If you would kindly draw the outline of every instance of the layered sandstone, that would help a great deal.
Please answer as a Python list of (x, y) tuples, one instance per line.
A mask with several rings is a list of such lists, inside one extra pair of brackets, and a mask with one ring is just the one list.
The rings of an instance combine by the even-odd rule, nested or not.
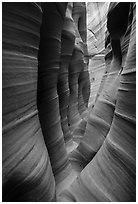
[(136, 82), (136, 4), (128, 2), (115, 3), (99, 2), (57, 2), (31, 3), (3, 3), (3, 138), (2, 142), (3, 148), (3, 201), (18, 202), (50, 201), (63, 202), (100, 202), (107, 201), (122, 202), (135, 201), (136, 183), (135, 185), (136, 173)]

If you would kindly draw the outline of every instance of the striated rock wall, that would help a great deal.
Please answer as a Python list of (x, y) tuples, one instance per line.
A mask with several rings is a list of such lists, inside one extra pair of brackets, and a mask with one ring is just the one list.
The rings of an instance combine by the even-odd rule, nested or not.
[(60, 61), (61, 39), (62, 29), (63, 27), (67, 3), (42, 3), (42, 7), (43, 13), (42, 22), (40, 32), (40, 40), (38, 58), (38, 87), (37, 92), (38, 90), (37, 102), (40, 122), (45, 142), (49, 154), (52, 167), (55, 178), (57, 183), (64, 178), (66, 173), (68, 173), (72, 169), (69, 163), (62, 130), (61, 125), (59, 106), (59, 102), (57, 90), (58, 77), (58, 73), (60, 68)]
[[(129, 46), (127, 55), (122, 73), (121, 72), (119, 87), (117, 91), (117, 95), (115, 109), (113, 116), (113, 120), (109, 131), (103, 144), (97, 153), (87, 166), (82, 170), (80, 174), (70, 187), (70, 188), (62, 192), (60, 196), (60, 200), (64, 201), (81, 202), (100, 202), (102, 201), (107, 202), (111, 201), (115, 202), (128, 201), (136, 201), (136, 188), (135, 184), (136, 178), (136, 160), (135, 162), (136, 154), (136, 114), (136, 97), (136, 39), (136, 23), (135, 4), (133, 4), (133, 19), (130, 38)], [(118, 4), (120, 11), (120, 16), (126, 12), (122, 13), (122, 7), (124, 11), (128, 11), (128, 5), (130, 10), (130, 4), (127, 3), (123, 5)], [(112, 28), (108, 25), (109, 31), (112, 36), (112, 30), (120, 22), (112, 21)], [(117, 39), (124, 34), (124, 29), (122, 33), (122, 26), (115, 30), (119, 36)], [(115, 7), (113, 11), (112, 16), (108, 16), (108, 23), (114, 15), (119, 14), (115, 8)], [(92, 135), (90, 139), (94, 138), (93, 143), (94, 145), (96, 143), (96, 139)], [(100, 123), (98, 127), (94, 126), (96, 127), (96, 133), (101, 126)], [(126, 17), (125, 19), (124, 26), (127, 24)], [(87, 136), (87, 138), (90, 137), (90, 132)], [(103, 106), (101, 106), (99, 111), (101, 110)], [(112, 60), (115, 64), (114, 58)], [(109, 90), (107, 94), (110, 94)], [(123, 17), (121, 22), (122, 23), (123, 21)], [(128, 12), (125, 13), (128, 15)], [(87, 156), (87, 153), (84, 154)], [(97, 106), (98, 100), (96, 104)]]
[[(71, 139), (71, 137), (66, 136), (66, 128), (69, 128), (68, 117), (68, 104), (64, 103), (67, 97), (63, 98), (64, 91), (69, 91), (60, 84), (67, 81), (67, 87), (71, 84), (72, 78), (68, 81), (68, 71), (71, 58), (73, 63), (74, 58), (73, 49), (76, 49), (74, 45), (75, 36), (77, 32), (84, 37), (76, 45), (80, 51), (81, 55), (82, 73), (84, 62), (83, 57), (86, 50), (84, 43), (86, 43), (86, 36), (85, 32), (86, 22), (86, 13), (85, 4), (83, 4), (83, 10), (78, 13), (78, 19), (82, 17), (84, 12), (84, 18), (82, 23), (85, 24), (84, 30), (80, 23), (80, 28), (75, 23), (72, 16), (72, 11), (73, 5), (65, 3), (44, 3), (40, 4), (32, 3), (28, 4), (12, 3), (3, 4), (3, 96), (3, 172), (3, 201), (53, 201), (55, 198), (55, 184), (57, 185), (68, 176), (72, 172), (72, 168), (68, 158), (65, 142)], [(79, 87), (78, 80), (76, 80), (74, 85)], [(66, 119), (66, 127), (64, 124), (64, 119)], [(78, 71), (78, 79), (81, 71)], [(46, 183), (45, 188), (42, 184)], [(67, 44), (69, 38), (69, 47)], [(72, 47), (70, 43), (72, 40)]]
[(135, 114), (136, 102), (136, 25), (136, 4), (128, 2), (115, 3), (99, 2), (68, 2), (47, 2), (43, 3), (3, 3), (3, 138), (2, 142), (3, 148), (3, 201), (19, 202), (24, 201), (56, 201), (60, 202), (69, 201), (74, 202), (135, 201), (136, 154), (135, 150), (136, 140)]
[(106, 24), (107, 22), (107, 16), (109, 4), (109, 2), (88, 2), (87, 5), (87, 28), (88, 36), (87, 34), (88, 47), (89, 55), (93, 56), (94, 55), (102, 53), (104, 53), (105, 47), (105, 33), (107, 30)]
[(73, 8), (73, 3), (71, 2), (69, 3), (68, 3), (62, 31), (61, 42), (61, 60), (59, 73), (58, 80), (57, 89), (59, 97), (59, 104), (61, 119), (61, 123), (64, 136), (65, 143), (71, 143), (72, 141), (72, 136), (69, 125), (68, 120), (68, 111), (70, 94), (69, 83), (69, 66), (71, 62), (72, 55), (75, 43), (75, 26), (74, 21), (72, 16)]
[(2, 150), (3, 176), (2, 180), (3, 188), (2, 192), (3, 194), (3, 201), (7, 202), (46, 201), (55, 201), (55, 182), (47, 149), (44, 140), (39, 120), (36, 101), (37, 91), (37, 72), (38, 62), (37, 58), (40, 38), (40, 31), (42, 12), (41, 7), (35, 3), (2, 3), (3, 11), (3, 26), (2, 30), (3, 34), (3, 79), (3, 113), (3, 129)]
[(106, 67), (105, 64), (105, 41), (107, 28), (106, 23), (107, 25), (107, 16), (109, 4), (109, 2), (88, 2), (87, 5), (87, 38), (88, 50), (90, 59), (89, 64), (90, 79), (91, 85), (91, 92), (89, 102), (89, 104), (94, 104), (96, 97), (102, 78), (102, 77), (105, 72)]
[(74, 20), (75, 32), (75, 43), (71, 61), (69, 68), (69, 86), (70, 90), (69, 105), (69, 112), (68, 110), (70, 128), (72, 133), (73, 133), (79, 122), (81, 121), (83, 112), (87, 109), (90, 91), (89, 73), (87, 63), (88, 65), (88, 54), (86, 40), (87, 40), (86, 21), (86, 7), (85, 3), (79, 3), (75, 2), (74, 4), (73, 2), (73, 11), (72, 16)]

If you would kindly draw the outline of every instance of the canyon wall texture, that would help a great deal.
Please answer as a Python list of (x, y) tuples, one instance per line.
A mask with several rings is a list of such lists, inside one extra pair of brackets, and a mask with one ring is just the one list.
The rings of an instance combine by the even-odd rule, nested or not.
[(55, 182), (47, 149), (44, 140), (39, 120), (36, 101), (37, 97), (37, 84), (38, 62), (37, 58), (40, 38), (40, 28), (42, 20), (42, 10), (38, 3), (3, 3), (3, 78), (3, 140), (2, 138), (3, 151), (2, 155), (3, 159), (3, 201), (9, 201), (13, 202), (18, 201), (50, 201), (55, 200)]
[(2, 169), (2, 199), (6, 202), (78, 202), (104, 202), (108, 201), (121, 202), (136, 201), (136, 75), (136, 3), (128, 2), (70, 2), (18, 3), (7, 2), (2, 4), (2, 20), (3, 24), (2, 31), (2, 54), (3, 60), (2, 97)]
[(88, 2), (87, 5), (87, 40), (89, 55), (90, 60), (89, 61), (89, 69), (91, 80), (91, 92), (90, 96), (89, 103), (94, 103), (96, 98), (97, 94), (102, 78), (102, 77), (105, 72), (106, 67), (105, 62), (105, 43), (107, 28), (107, 16), (109, 4), (109, 2)]

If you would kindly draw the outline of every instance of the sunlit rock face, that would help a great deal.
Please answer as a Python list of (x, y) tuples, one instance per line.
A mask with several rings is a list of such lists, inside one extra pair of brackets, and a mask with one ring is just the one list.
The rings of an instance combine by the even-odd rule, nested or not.
[(3, 3), (3, 103), (3, 138), (2, 142), (3, 148), (3, 201), (18, 202), (24, 201), (29, 202), (34, 201), (53, 202), (104, 202), (109, 201), (120, 202), (136, 201), (136, 191), (136, 73), (136, 4), (128, 2), (87, 2), (57, 2), (29, 3)]
[(106, 26), (107, 20), (107, 15), (109, 4), (109, 2), (88, 2), (87, 5), (87, 37), (88, 51), (90, 56), (89, 67), (90, 76), (91, 88), (91, 92), (89, 100), (90, 105), (91, 103), (93, 104), (99, 88), (102, 77), (105, 71), (105, 40), (107, 28)]
[(88, 38), (87, 36), (89, 54), (93, 56), (93, 55), (97, 54), (104, 53), (105, 47), (105, 33), (107, 29), (106, 25), (107, 21), (107, 16), (109, 4), (109, 2), (105, 3), (106, 2), (88, 2), (87, 5), (87, 22)]

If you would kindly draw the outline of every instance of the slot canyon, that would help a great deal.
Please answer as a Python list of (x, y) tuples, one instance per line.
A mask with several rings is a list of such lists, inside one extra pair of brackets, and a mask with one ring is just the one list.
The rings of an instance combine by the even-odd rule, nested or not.
[(2, 2), (2, 9), (2, 202), (9, 202), (132, 202), (136, 202), (136, 2), (37, 2)]

